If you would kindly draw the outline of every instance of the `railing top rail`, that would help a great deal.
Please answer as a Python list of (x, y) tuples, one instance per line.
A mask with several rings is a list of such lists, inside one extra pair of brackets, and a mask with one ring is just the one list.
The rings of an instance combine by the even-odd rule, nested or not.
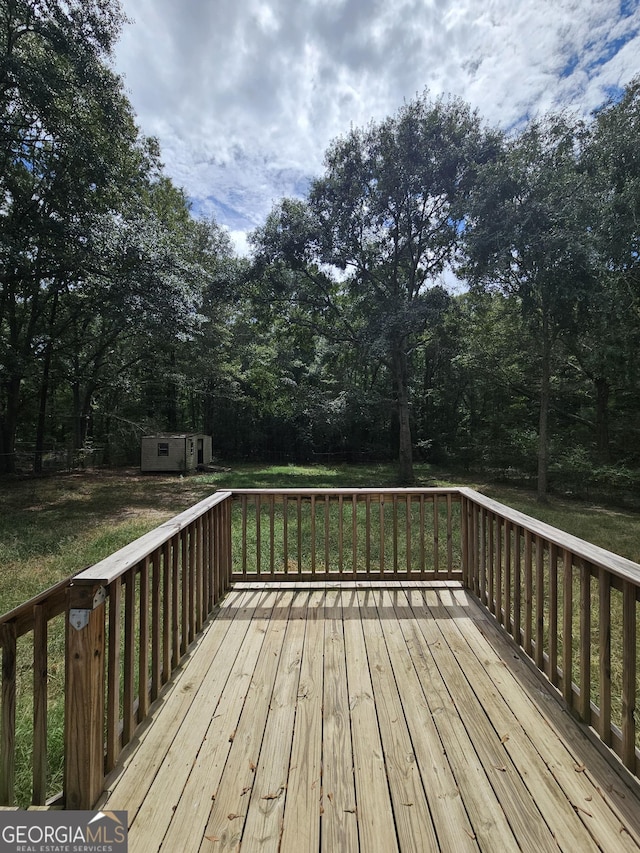
[(232, 496), (245, 495), (269, 495), (302, 496), (300, 497), (319, 495), (323, 496), (382, 495), (419, 495), (423, 494), (434, 495), (458, 494), (460, 490), (456, 487), (427, 487), (423, 488), (409, 487), (383, 487), (379, 488), (368, 487), (366, 488), (274, 488), (252, 489), (231, 489)]
[(58, 582), (30, 599), (7, 612), (0, 615), (0, 625), (6, 623), (14, 621), (20, 625), (23, 621), (30, 621), (35, 606), (43, 604), (48, 604), (57, 599), (64, 600), (65, 594), (65, 590), (70, 586), (74, 579), (73, 575)]
[(107, 586), (134, 566), (155, 551), (183, 529), (213, 507), (231, 497), (231, 491), (221, 491), (213, 494), (130, 543), (72, 578), (74, 584), (99, 584)]
[(630, 560), (563, 531), (485, 496), (475, 490), (461, 486), (458, 491), (478, 505), (545, 539), (559, 548), (568, 550), (574, 555), (584, 560), (640, 587), (640, 565)]

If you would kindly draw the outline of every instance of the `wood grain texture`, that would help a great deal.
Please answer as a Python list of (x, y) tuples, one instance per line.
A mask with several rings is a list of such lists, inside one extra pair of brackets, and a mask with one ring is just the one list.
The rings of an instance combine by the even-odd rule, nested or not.
[(284, 590), (264, 581), (232, 590), (155, 712), (157, 718), (141, 733), (138, 751), (124, 750), (123, 771), (100, 808), (131, 808), (130, 848), (135, 851), (179, 850), (306, 851), (382, 853), (392, 850), (510, 851), (640, 850), (640, 786), (605, 760), (553, 695), (553, 689), (480, 603), (458, 585), (343, 580), (339, 586), (320, 583), (314, 588), (290, 580)]

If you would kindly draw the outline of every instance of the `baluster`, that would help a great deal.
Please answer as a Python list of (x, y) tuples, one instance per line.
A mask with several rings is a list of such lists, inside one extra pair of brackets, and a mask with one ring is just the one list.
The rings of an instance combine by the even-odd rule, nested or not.
[(637, 633), (636, 602), (637, 588), (632, 582), (624, 580), (623, 585), (623, 622), (622, 626), (623, 658), (622, 705), (622, 759), (626, 767), (636, 773), (635, 742), (635, 735), (636, 731), (635, 718), (637, 659)]
[(36, 805), (44, 805), (46, 797), (47, 761), (47, 698), (48, 664), (47, 639), (48, 633), (47, 610), (46, 605), (35, 605), (33, 609), (34, 624), (33, 629), (33, 687), (34, 691), (33, 702), (33, 780), (32, 803)]
[(573, 640), (573, 613), (572, 609), (573, 587), (572, 567), (573, 563), (573, 555), (567, 549), (563, 549), (563, 655), (563, 695), (569, 706), (573, 706), (572, 674), (573, 656), (572, 646)]
[(591, 608), (590, 585), (590, 565), (584, 560), (580, 560), (580, 647), (579, 658), (580, 680), (580, 695), (579, 712), (582, 718), (588, 725), (591, 721), (590, 700), (591, 674)]
[(552, 684), (557, 687), (559, 682), (558, 673), (558, 547), (551, 543), (549, 553), (549, 653), (548, 676)]
[(600, 707), (599, 726), (599, 734), (604, 743), (610, 746), (612, 741), (611, 732), (611, 574), (601, 567), (598, 574), (599, 582), (599, 703)]
[(114, 767), (121, 750), (121, 741), (119, 729), (120, 721), (120, 699), (121, 653), (122, 577), (118, 576), (109, 586), (109, 633), (107, 675), (107, 716), (106, 769), (109, 773)]

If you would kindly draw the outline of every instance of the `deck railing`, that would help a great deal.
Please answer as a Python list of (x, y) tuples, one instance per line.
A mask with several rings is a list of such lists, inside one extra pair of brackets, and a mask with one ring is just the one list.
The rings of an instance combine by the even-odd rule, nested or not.
[(635, 775), (640, 777), (640, 757), (635, 711), (639, 700), (638, 667), (638, 602), (640, 598), (640, 568), (637, 564), (505, 506), (466, 488), (460, 489), (465, 535), (465, 586), (470, 588), (563, 696), (572, 712), (594, 729), (605, 744), (611, 747)]
[[(16, 740), (16, 696), (29, 691), (15, 665), (20, 655), (22, 671), (33, 667), (33, 764), (32, 803), (42, 805), (46, 800), (48, 751), (47, 744), (48, 694), (47, 626), (66, 611), (66, 627), (60, 633), (66, 648), (59, 665), (64, 683), (64, 715), (57, 713), (54, 725), (59, 729), (64, 716), (64, 801), (67, 808), (91, 808), (102, 791), (104, 779), (149, 713), (149, 709), (203, 627), (205, 620), (230, 586), (230, 543), (231, 515), (230, 492), (220, 492), (203, 501), (100, 562), (0, 618), (0, 647), (2, 651), (2, 681), (0, 735), (0, 806), (15, 803), (16, 754), (28, 750)], [(18, 647), (20, 637), (29, 646), (25, 650)]]
[(460, 523), (460, 496), (457, 489), (311, 489), (251, 490), (241, 489), (233, 492), (240, 516), (235, 530), (232, 581), (258, 578), (263, 581), (281, 581), (292, 575), (296, 581), (387, 578), (394, 580), (427, 580), (462, 579)]
[[(17, 704), (19, 683), (24, 691), (20, 670), (27, 670), (33, 674), (27, 689), (31, 700), (28, 704), (31, 726), (32, 743), (31, 786), (33, 803), (40, 805), (45, 803), (47, 786), (47, 736), (50, 719), (48, 696), (50, 647), (52, 635), (57, 635), (59, 642), (64, 636), (64, 615), (66, 611), (66, 596), (70, 581), (64, 580), (22, 605), (0, 617), (0, 649), (2, 653), (2, 680), (0, 704), (0, 805), (13, 804), (15, 797)], [(62, 643), (57, 643), (60, 655)], [(22, 653), (19, 667), (19, 649)], [(23, 652), (22, 644), (28, 646)]]
[(13, 803), (16, 756), (16, 696), (19, 691), (16, 651), (19, 638), (30, 641), (28, 668), (33, 668), (33, 803), (44, 803), (47, 766), (48, 693), (47, 626), (66, 615), (64, 738), (64, 802), (67, 808), (92, 808), (123, 748), (130, 742), (220, 599), (235, 581), (286, 582), (457, 580), (472, 591), (563, 695), (572, 711), (594, 728), (636, 776), (640, 765), (634, 714), (637, 701), (637, 604), (640, 593), (640, 567), (467, 489), (455, 489), (363, 489), (240, 490), (217, 493), (73, 578), (0, 618), (2, 681), (0, 737), (0, 806)]

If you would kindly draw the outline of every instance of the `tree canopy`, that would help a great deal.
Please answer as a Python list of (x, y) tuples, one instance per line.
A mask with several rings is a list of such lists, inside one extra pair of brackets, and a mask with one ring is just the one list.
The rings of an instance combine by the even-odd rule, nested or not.
[(251, 237), (252, 257), (236, 258), (225, 229), (193, 216), (187, 195), (165, 175), (157, 140), (145, 138), (109, 58), (125, 20), (118, 0), (2, 0), (0, 13), (0, 473), (45, 468), (61, 455), (79, 460), (93, 452), (109, 464), (135, 461), (142, 432), (176, 430), (213, 432), (215, 453), (225, 459), (344, 460), (398, 459), (398, 482), (411, 483), (416, 459), (535, 480), (542, 498), (549, 487), (582, 491), (595, 481), (605, 488), (640, 484), (638, 469), (640, 138), (639, 80), (587, 118), (549, 112), (506, 134), (490, 127), (461, 99), (417, 96), (383, 120), (352, 128), (326, 150), (324, 168), (302, 197), (281, 199)]
[[(141, 136), (121, 82), (107, 63), (124, 18), (116, 0), (46, 0), (16, 1), (1, 4), (3, 50), (0, 68), (0, 191), (3, 199), (0, 216), (0, 470), (11, 471), (16, 468), (16, 442), (35, 420), (35, 466), (40, 469), (53, 384), (58, 394), (67, 386), (72, 396), (70, 418), (74, 448), (84, 448), (97, 391), (120, 376), (123, 366), (149, 355), (140, 346), (142, 337), (161, 347), (169, 327), (175, 335), (190, 336), (203, 294), (214, 273), (210, 268), (218, 254), (231, 251), (207, 225), (191, 219), (187, 198), (163, 176), (156, 141)], [(30, 402), (38, 398), (37, 412)]]
[(285, 264), (299, 273), (288, 296), (307, 309), (312, 303), (333, 329), (343, 328), (342, 340), (384, 364), (391, 386), (387, 392), (395, 402), (398, 439), (399, 479), (407, 484), (413, 481), (413, 458), (410, 407), (410, 353), (425, 329), (439, 297), (438, 286), (441, 274), (454, 262), (468, 194), (477, 164), (495, 144), (495, 137), (482, 129), (479, 118), (461, 100), (432, 100), (426, 94), (403, 106), (396, 115), (363, 129), (354, 129), (331, 145), (325, 157), (326, 174), (313, 182), (306, 203), (283, 202), (254, 240), (259, 259)]

